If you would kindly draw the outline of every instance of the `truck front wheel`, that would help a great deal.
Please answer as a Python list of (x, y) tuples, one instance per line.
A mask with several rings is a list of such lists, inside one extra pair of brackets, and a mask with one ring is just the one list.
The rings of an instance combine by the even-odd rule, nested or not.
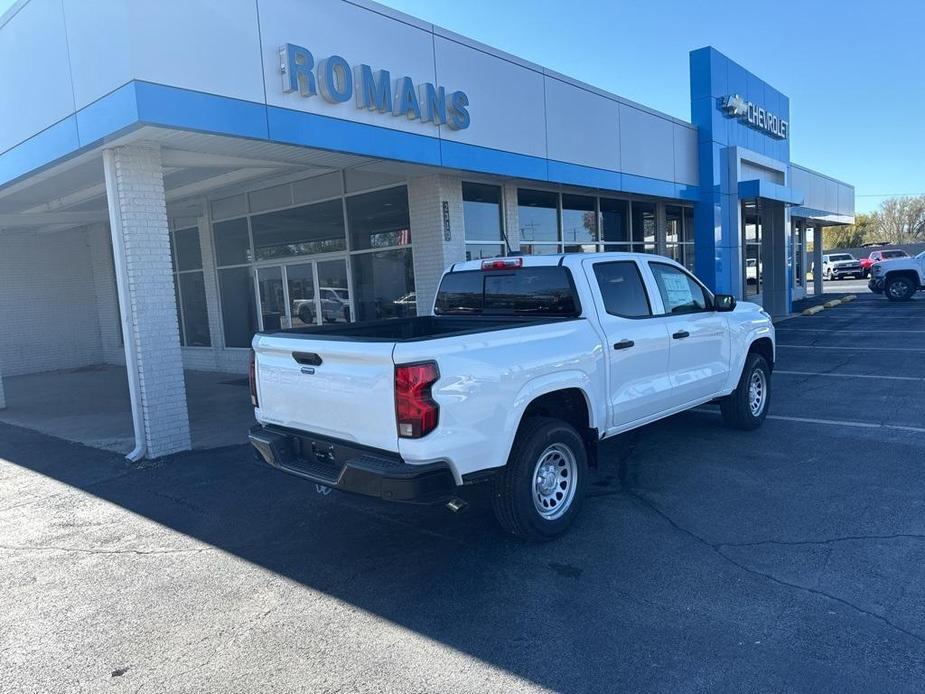
[(752, 430), (758, 428), (763, 422), (767, 414), (770, 398), (770, 369), (764, 357), (756, 352), (750, 352), (747, 357), (740, 380), (735, 391), (721, 400), (720, 405), (724, 420), (728, 426), (743, 430)]
[(900, 275), (899, 276), (887, 278), (884, 287), (884, 293), (890, 301), (906, 301), (910, 300), (915, 292), (915, 288), (910, 278)]
[(493, 508), (498, 521), (507, 532), (529, 541), (546, 541), (564, 533), (580, 510), (588, 472), (587, 457), (583, 441), (575, 429), (565, 421), (544, 417), (531, 417), (523, 422), (517, 435), (507, 464), (494, 479), (492, 493)]

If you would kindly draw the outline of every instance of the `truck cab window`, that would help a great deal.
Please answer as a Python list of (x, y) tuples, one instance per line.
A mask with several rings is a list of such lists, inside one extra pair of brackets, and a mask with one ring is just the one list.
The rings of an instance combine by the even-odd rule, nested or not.
[(593, 266), (598, 285), (601, 293), (605, 309), (610, 314), (622, 317), (635, 318), (651, 316), (652, 312), (647, 294), (637, 264), (631, 261), (597, 263)]
[(558, 266), (537, 267), (527, 267), (510, 271), (484, 271), (474, 270), (447, 273), (443, 279), (435, 303), (435, 314), (440, 315), (458, 314), (572, 316), (580, 315), (580, 307), (568, 270)]
[(711, 305), (711, 300), (705, 291), (695, 280), (682, 270), (674, 266), (662, 263), (650, 263), (650, 267), (653, 273), (662, 298), (666, 313), (675, 314), (695, 312), (708, 310)]

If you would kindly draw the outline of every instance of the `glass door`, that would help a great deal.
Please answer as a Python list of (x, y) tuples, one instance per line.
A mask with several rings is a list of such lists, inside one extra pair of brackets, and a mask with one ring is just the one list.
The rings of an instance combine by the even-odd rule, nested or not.
[(326, 324), (351, 322), (354, 316), (348, 281), (348, 274), (345, 260), (330, 260), (315, 262), (321, 322)]
[(317, 303), (317, 293), (315, 285), (315, 264), (310, 262), (301, 264), (286, 266), (287, 284), (288, 289), (291, 326), (295, 328), (310, 325), (317, 325), (319, 313)]
[(751, 201), (743, 203), (743, 239), (745, 267), (745, 289), (744, 294), (746, 298), (760, 302), (763, 282), (762, 233), (762, 224), (759, 207), (756, 202)]
[(281, 266), (258, 267), (257, 278), (261, 323), (261, 329), (265, 331), (277, 330), (289, 327), (282, 271)]
[(348, 278), (347, 262), (344, 258), (262, 267), (258, 268), (258, 292), (261, 311), (262, 330), (274, 330), (326, 324), (352, 322), (354, 314)]

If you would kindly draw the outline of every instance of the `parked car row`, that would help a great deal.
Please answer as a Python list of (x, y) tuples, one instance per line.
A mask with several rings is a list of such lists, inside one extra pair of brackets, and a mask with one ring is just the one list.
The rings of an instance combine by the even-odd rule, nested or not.
[[(883, 261), (910, 257), (907, 252), (901, 249), (882, 249), (871, 252), (868, 257), (857, 259), (850, 253), (844, 252), (824, 254), (822, 258), (822, 274), (825, 280), (831, 281), (851, 277), (856, 279), (869, 278), (874, 264)], [(812, 272), (816, 271), (813, 265)]]

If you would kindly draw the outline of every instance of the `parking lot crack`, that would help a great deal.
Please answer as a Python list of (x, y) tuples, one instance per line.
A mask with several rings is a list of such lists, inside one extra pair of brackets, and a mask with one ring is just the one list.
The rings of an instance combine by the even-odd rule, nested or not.
[(106, 549), (79, 547), (70, 547), (49, 545), (45, 546), (32, 546), (0, 545), (0, 550), (19, 552), (55, 552), (108, 555), (156, 555), (200, 553), (214, 551), (213, 547), (197, 548), (173, 549)]
[(733, 548), (752, 547), (769, 545), (786, 546), (819, 545), (825, 545), (856, 541), (882, 541), (898, 539), (906, 539), (925, 540), (925, 534), (905, 533), (897, 533), (882, 535), (864, 535), (848, 536), (811, 540), (761, 540), (741, 543), (725, 542), (715, 544), (716, 549), (728, 547)]
[(723, 551), (723, 547), (729, 547), (729, 543), (714, 543), (677, 522), (652, 502), (636, 492), (627, 489), (627, 494), (638, 501), (647, 508), (660, 517), (677, 531), (688, 536), (697, 542), (709, 548), (717, 555), (728, 563), (749, 574), (767, 580), (780, 586), (803, 592), (830, 600), (871, 618), (921, 643), (925, 643), (925, 637), (915, 632), (906, 629), (880, 614), (866, 609), (850, 601), (819, 589), (806, 586), (781, 579), (771, 574), (754, 569), (733, 558)]

